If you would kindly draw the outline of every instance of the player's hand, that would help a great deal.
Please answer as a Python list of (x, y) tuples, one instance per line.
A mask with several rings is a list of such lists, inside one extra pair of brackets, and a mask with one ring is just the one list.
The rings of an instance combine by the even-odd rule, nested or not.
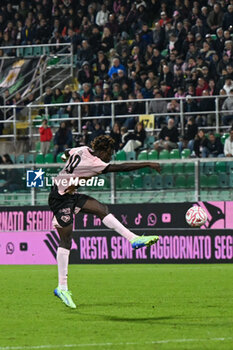
[(159, 173), (161, 173), (161, 168), (159, 163), (152, 163), (150, 164), (150, 168), (151, 168), (155, 170)]

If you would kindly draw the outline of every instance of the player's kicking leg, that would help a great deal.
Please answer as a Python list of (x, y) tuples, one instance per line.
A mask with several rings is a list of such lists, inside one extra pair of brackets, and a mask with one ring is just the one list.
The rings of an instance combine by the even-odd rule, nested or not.
[(76, 308), (76, 306), (72, 299), (72, 293), (68, 289), (67, 278), (68, 280), (68, 272), (69, 256), (71, 247), (72, 233), (72, 223), (65, 227), (59, 227), (59, 225), (54, 218), (55, 222), (54, 226), (55, 226), (60, 236), (60, 243), (57, 252), (58, 276), (58, 283), (59, 281), (58, 287), (54, 290), (54, 294), (62, 300), (68, 307), (72, 308)]
[(154, 244), (159, 240), (159, 236), (139, 236), (135, 234), (129, 230), (124, 226), (108, 211), (108, 207), (93, 198), (89, 197), (83, 206), (81, 211), (86, 213), (90, 213), (96, 215), (100, 217), (104, 225), (111, 229), (115, 231), (125, 238), (130, 241), (133, 248), (136, 249), (147, 246), (150, 246)]

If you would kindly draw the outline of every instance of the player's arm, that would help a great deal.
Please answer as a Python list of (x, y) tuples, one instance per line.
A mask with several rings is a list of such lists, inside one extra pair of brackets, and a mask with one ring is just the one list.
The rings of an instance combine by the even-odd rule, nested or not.
[(161, 170), (160, 165), (159, 163), (153, 162), (141, 162), (129, 163), (125, 162), (127, 163), (117, 164), (110, 164), (104, 169), (103, 173), (116, 172), (125, 172), (137, 170), (146, 167), (150, 167), (150, 168), (155, 170), (160, 173)]

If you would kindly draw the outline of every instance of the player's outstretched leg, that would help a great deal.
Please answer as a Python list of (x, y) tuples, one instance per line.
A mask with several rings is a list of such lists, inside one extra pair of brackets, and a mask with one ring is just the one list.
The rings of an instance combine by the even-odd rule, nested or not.
[(136, 249), (154, 244), (159, 240), (159, 236), (139, 236), (135, 234), (129, 230), (116, 219), (112, 214), (108, 212), (108, 207), (93, 198), (90, 197), (86, 202), (82, 208), (82, 212), (89, 213), (96, 215), (100, 217), (104, 225), (120, 234), (120, 235), (124, 237), (131, 242), (133, 248)]
[(60, 244), (57, 250), (58, 277), (58, 281), (59, 281), (58, 287), (54, 290), (54, 294), (62, 300), (68, 307), (72, 308), (76, 308), (76, 306), (72, 299), (72, 295), (71, 291), (68, 290), (67, 277), (68, 279), (68, 269), (69, 257), (71, 246), (72, 228), (72, 224), (68, 225), (70, 226), (62, 227), (56, 227), (57, 230), (60, 236)]

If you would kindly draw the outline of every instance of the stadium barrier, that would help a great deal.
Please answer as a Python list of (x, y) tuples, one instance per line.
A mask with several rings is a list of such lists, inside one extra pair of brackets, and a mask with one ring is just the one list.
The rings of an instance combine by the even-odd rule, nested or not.
[[(73, 132), (73, 136), (82, 132), (82, 123), (85, 121), (90, 121), (98, 119), (107, 120), (113, 125), (118, 120), (139, 117), (139, 114), (128, 114), (120, 115), (116, 113), (116, 105), (124, 103), (143, 103), (145, 109), (144, 118), (144, 122), (148, 121), (148, 127), (146, 124), (146, 130), (149, 132), (159, 131), (160, 129), (156, 128), (155, 124), (151, 127), (149, 122), (152, 115), (155, 121), (157, 117), (178, 117), (178, 128), (181, 135), (184, 135), (185, 127), (188, 117), (197, 115), (206, 116), (210, 114), (214, 116), (215, 122), (215, 126), (205, 126), (203, 129), (213, 130), (217, 133), (229, 129), (230, 126), (224, 126), (221, 122), (221, 117), (225, 114), (233, 113), (233, 110), (225, 111), (220, 110), (218, 102), (227, 96), (217, 95), (219, 96), (211, 96), (191, 97), (195, 100), (210, 99), (214, 99), (215, 103), (215, 111), (184, 112), (184, 104), (185, 98), (169, 98), (147, 99), (113, 100), (113, 101), (77, 102), (57, 104), (35, 104), (31, 103), (26, 106), (15, 105), (7, 106), (0, 106), (0, 108), (6, 109), (12, 109), (12, 117), (4, 121), (0, 120), (0, 123), (4, 124), (5, 122), (12, 124), (13, 128), (12, 127), (13, 132), (8, 134), (0, 135), (0, 138), (13, 139), (15, 144), (17, 137), (16, 132), (19, 121), (17, 117), (17, 113), (19, 109), (24, 109), (24, 113), (26, 118), (25, 123), (26, 134), (29, 138), (31, 145), (35, 137), (37, 141), (39, 137), (39, 132), (34, 132), (33, 127), (38, 125), (45, 118), (47, 118), (50, 126), (58, 127), (61, 121), (73, 121), (77, 122), (77, 132)], [(180, 111), (176, 112), (156, 113), (150, 113), (150, 102), (155, 101), (164, 101), (169, 102), (173, 100), (179, 100), (180, 104)], [(111, 112), (109, 115), (93, 116), (82, 116), (82, 106), (111, 105)], [(77, 117), (69, 117), (69, 115), (64, 112), (50, 116), (49, 111), (50, 108), (56, 108), (64, 110), (68, 107), (77, 107)], [(38, 116), (39, 111), (44, 110), (44, 114)]]
[[(161, 237), (159, 242), (154, 246), (133, 251), (128, 241), (105, 227), (100, 219), (90, 214), (79, 214), (74, 217), (74, 230), (70, 258), (70, 263), (148, 263), (232, 263), (233, 255), (233, 237), (232, 230), (233, 220), (232, 216), (233, 202), (198, 202), (198, 204), (206, 210), (208, 217), (207, 223), (200, 229), (190, 229), (185, 220), (185, 213), (194, 202), (190, 203), (119, 205), (110, 206), (110, 211), (126, 226), (136, 233), (157, 234)], [(52, 215), (47, 206), (42, 207), (26, 207), (0, 208), (0, 264), (56, 264), (56, 252), (59, 242), (58, 233), (52, 228)]]

